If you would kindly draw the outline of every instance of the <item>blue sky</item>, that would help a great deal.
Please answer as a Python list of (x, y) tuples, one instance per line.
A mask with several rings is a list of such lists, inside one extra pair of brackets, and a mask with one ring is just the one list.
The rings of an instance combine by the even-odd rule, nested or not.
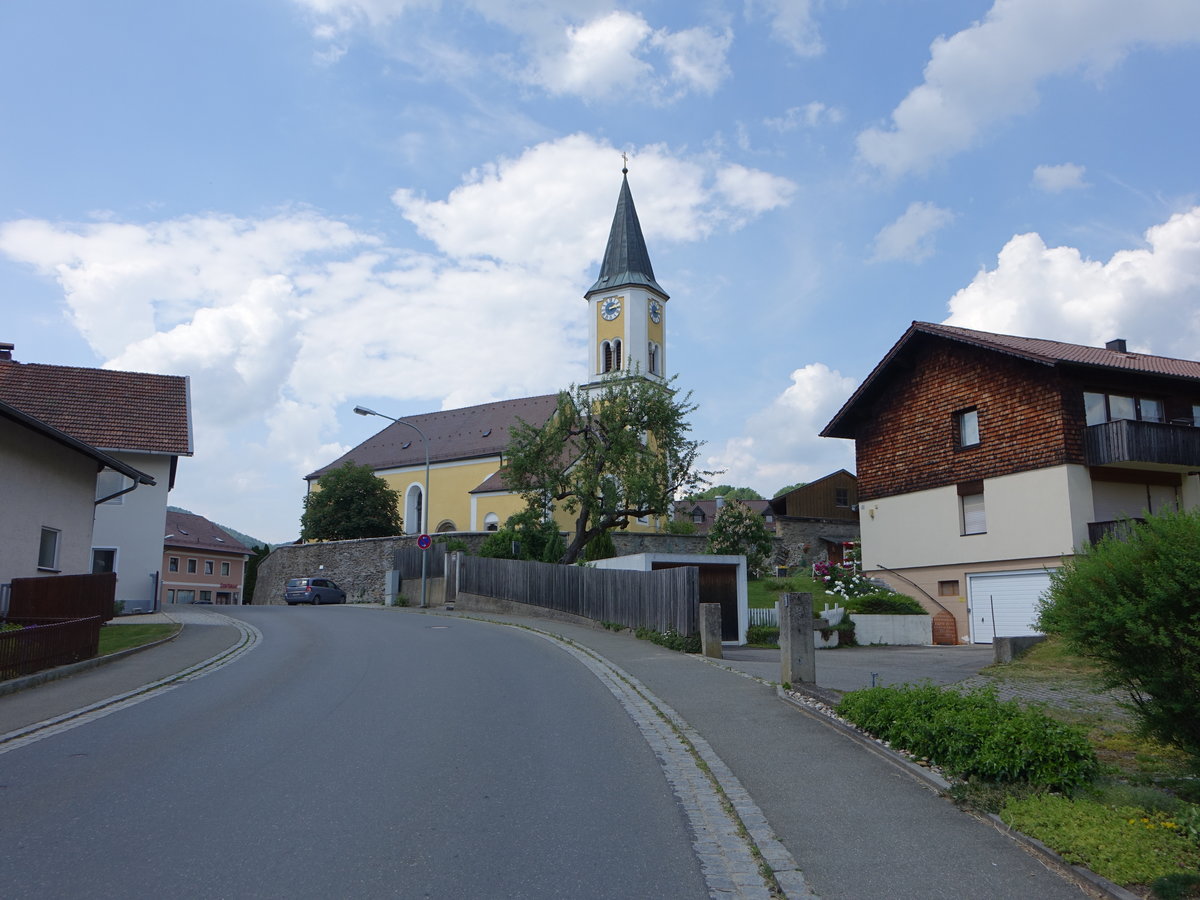
[(692, 421), (708, 466), (764, 493), (853, 464), (852, 445), (816, 434), (913, 319), (1096, 345), (1123, 336), (1134, 350), (1200, 358), (1200, 185), (1196, 171), (1200, 4), (1183, 0), (764, 0), (615, 4), (601, 0), (209, 0), (199, 5), (137, 0), (0, 3), (0, 339), (15, 342), (17, 360), (191, 375), (196, 455), (182, 464), (171, 502), (272, 542), (296, 537), (306, 474), (377, 431), (377, 421), (352, 415), (357, 402), (397, 416), (555, 390), (588, 377), (583, 292), (595, 278), (628, 152), (630, 182), (659, 282), (671, 294), (665, 366), (700, 406)]

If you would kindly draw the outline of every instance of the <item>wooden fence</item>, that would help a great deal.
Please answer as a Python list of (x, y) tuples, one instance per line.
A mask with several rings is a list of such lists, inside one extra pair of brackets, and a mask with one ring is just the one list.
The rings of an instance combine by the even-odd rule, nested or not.
[(418, 578), (422, 575), (422, 559), (425, 558), (427, 567), (426, 575), (430, 578), (442, 578), (445, 572), (446, 548), (445, 544), (434, 543), (428, 551), (413, 547), (399, 547), (394, 552), (393, 567), (401, 579)]
[(603, 622), (634, 628), (644, 627), (663, 632), (671, 630), (684, 635), (698, 634), (699, 570), (693, 567), (682, 567), (649, 572), (616, 570), (467, 556), (463, 555), (460, 560), (456, 589), (460, 592), (533, 605)]
[(7, 619), (28, 623), (39, 620), (52, 621), (99, 617), (105, 622), (113, 618), (117, 578), (115, 573), (64, 575), (12, 579)]
[(18, 630), (0, 632), (0, 680), (8, 679), (30, 674), (44, 669), (89, 659), (97, 655), (100, 630), (103, 623), (103, 617), (94, 616), (53, 623), (28, 625)]

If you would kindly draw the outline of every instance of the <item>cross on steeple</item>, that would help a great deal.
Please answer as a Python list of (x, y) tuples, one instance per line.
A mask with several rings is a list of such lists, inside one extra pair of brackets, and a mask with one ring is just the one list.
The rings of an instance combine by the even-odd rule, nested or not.
[(623, 164), (622, 173), (627, 175), (628, 171), (627, 165), (628, 159), (627, 152), (622, 152), (622, 156)]

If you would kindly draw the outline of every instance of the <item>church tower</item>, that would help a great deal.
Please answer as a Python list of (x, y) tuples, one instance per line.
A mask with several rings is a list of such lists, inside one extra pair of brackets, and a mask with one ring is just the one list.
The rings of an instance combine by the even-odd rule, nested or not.
[(599, 276), (584, 296), (589, 305), (589, 382), (595, 384), (606, 376), (635, 373), (660, 382), (666, 382), (665, 339), (667, 294), (656, 281), (628, 183), (627, 168), (622, 168), (623, 180)]

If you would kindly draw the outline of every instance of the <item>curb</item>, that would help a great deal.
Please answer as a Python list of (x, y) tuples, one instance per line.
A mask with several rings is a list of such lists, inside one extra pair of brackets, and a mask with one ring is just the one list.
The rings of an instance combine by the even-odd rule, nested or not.
[(179, 626), (176, 632), (166, 637), (131, 648), (65, 665), (52, 668), (0, 682), (0, 697), (18, 692), (22, 690), (58, 680), (114, 662), (135, 654), (177, 639), (186, 626), (180, 623), (175, 623)]

